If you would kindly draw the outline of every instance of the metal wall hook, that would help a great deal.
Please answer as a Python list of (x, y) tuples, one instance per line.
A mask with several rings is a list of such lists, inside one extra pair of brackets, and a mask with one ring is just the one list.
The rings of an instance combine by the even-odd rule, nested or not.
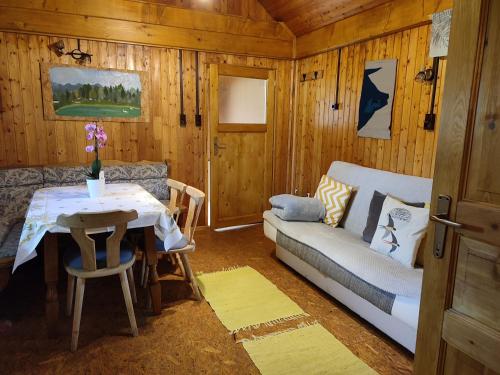
[(91, 60), (92, 54), (82, 51), (80, 45), (80, 39), (77, 39), (77, 48), (76, 48), (69, 52), (65, 52), (65, 45), (63, 40), (60, 40), (50, 45), (49, 44), (49, 49), (53, 51), (58, 57), (65, 55), (71, 56), (74, 59), (79, 63), (82, 64), (88, 61), (91, 64)]

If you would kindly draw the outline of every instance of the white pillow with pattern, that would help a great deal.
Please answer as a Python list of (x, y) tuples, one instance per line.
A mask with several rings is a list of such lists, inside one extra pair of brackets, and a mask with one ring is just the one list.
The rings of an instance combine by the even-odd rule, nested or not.
[(376, 251), (388, 255), (408, 267), (414, 267), (416, 257), (420, 243), (426, 232), (429, 218), (429, 208), (420, 208), (407, 205), (398, 200), (391, 197), (387, 196), (384, 201), (381, 213), (378, 222), (377, 229), (370, 244), (370, 248)]
[(337, 181), (330, 177), (323, 174), (314, 197), (320, 200), (324, 204), (326, 211), (324, 222), (325, 223), (334, 227), (338, 226), (343, 216), (352, 193), (353, 187)]

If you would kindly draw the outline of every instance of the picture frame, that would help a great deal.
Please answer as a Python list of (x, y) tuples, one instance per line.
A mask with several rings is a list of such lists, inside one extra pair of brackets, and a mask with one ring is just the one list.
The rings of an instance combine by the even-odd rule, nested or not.
[(40, 63), (44, 119), (49, 120), (72, 121), (135, 122), (149, 122), (149, 75), (143, 71), (59, 64)]

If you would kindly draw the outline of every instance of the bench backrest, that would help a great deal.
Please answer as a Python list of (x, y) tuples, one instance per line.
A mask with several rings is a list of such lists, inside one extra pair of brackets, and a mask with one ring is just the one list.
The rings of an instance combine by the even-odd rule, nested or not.
[[(105, 177), (107, 183), (135, 183), (140, 185), (159, 200), (167, 200), (169, 196), (167, 184), (167, 165), (162, 162), (141, 162), (129, 164), (112, 163), (103, 160), (103, 170)], [(44, 187), (79, 185), (85, 185), (87, 176), (84, 174), (89, 171), (89, 166), (43, 166)]]

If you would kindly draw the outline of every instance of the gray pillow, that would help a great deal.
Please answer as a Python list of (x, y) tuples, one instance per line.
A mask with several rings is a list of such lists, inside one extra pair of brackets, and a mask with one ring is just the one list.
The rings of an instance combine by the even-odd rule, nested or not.
[(316, 198), (302, 197), (286, 194), (281, 194), (270, 198), (269, 201), (272, 207), (271, 211), (282, 220), (289, 221), (307, 221), (314, 222), (322, 220), (325, 215), (325, 208), (322, 202)]
[[(369, 209), (368, 216), (365, 228), (363, 232), (363, 240), (369, 243), (371, 243), (377, 228), (377, 226), (382, 209), (384, 201), (387, 195), (381, 193), (375, 190), (372, 199), (370, 203)], [(425, 202), (419, 202), (415, 203), (403, 202), (405, 204), (410, 206), (422, 208), (425, 207)]]

